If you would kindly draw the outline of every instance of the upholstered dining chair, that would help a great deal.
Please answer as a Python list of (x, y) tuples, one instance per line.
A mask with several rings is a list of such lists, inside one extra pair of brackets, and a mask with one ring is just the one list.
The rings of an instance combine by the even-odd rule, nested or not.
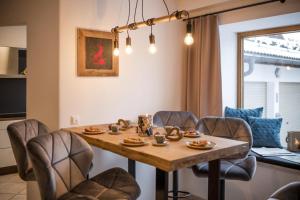
[(41, 122), (37, 120), (33, 119), (29, 119), (10, 124), (7, 128), (8, 133), (12, 148), (17, 165), (19, 175), (21, 179), (27, 182), (27, 199), (36, 199), (39, 195), (38, 187), (35, 178), (30, 160), (28, 156), (28, 153), (26, 145), (29, 140), (37, 136), (42, 135), (48, 134), (49, 130), (47, 126)]
[[(236, 118), (212, 117), (205, 117), (200, 119), (197, 125), (197, 130), (207, 135), (226, 138), (236, 140), (245, 141), (249, 143), (249, 151), (238, 154), (221, 160), (220, 171), (221, 169), (221, 179), (220, 183), (221, 191), (221, 200), (225, 199), (225, 179), (245, 181), (250, 181), (254, 175), (256, 170), (256, 157), (247, 155), (251, 149), (253, 141), (252, 140), (252, 133), (250, 128), (248, 124), (244, 120)], [(194, 174), (199, 177), (208, 177), (208, 163), (200, 163), (192, 167)]]
[(132, 176), (124, 170), (120, 168), (112, 168), (88, 180), (87, 176), (93, 159), (93, 151), (87, 142), (77, 135), (61, 130), (47, 135), (34, 138), (28, 142), (27, 147), (33, 166), (34, 171), (39, 185), (41, 196), (43, 200), (53, 200), (57, 199), (62, 200), (73, 200), (77, 199), (94, 200), (100, 199), (103, 200), (124, 199), (132, 200), (137, 199), (140, 194), (140, 188)]
[(48, 134), (49, 131), (46, 125), (39, 121), (34, 119), (29, 119), (10, 124), (7, 128), (8, 133), (17, 165), (19, 175), (22, 180), (27, 181), (35, 180), (33, 171), (29, 157), (28, 157), (26, 145), (28, 141), (32, 138), (37, 136), (40, 135)]
[(300, 181), (296, 181), (298, 182), (293, 182), (286, 185), (282, 187), (272, 194), (270, 198), (267, 200), (299, 200), (300, 198)]
[[(176, 126), (180, 128), (182, 130), (186, 130), (190, 128), (196, 128), (197, 122), (198, 124), (198, 119), (192, 112), (180, 111), (160, 111), (156, 113), (155, 113), (153, 117), (153, 124), (160, 127), (169, 126)], [(178, 171), (174, 171), (173, 174), (173, 180), (172, 191), (168, 192), (172, 194), (168, 196), (175, 199), (180, 198), (184, 198), (190, 196), (190, 193), (186, 191), (178, 191)]]

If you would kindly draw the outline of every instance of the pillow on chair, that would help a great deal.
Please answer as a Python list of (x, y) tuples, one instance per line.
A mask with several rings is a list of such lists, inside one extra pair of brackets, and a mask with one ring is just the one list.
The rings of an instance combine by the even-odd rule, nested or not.
[(282, 122), (282, 118), (270, 119), (266, 119), (254, 117), (248, 117), (248, 122), (251, 128), (253, 137), (253, 147), (265, 147), (278, 148), (282, 148), (280, 141), (280, 131)]
[(257, 117), (261, 118), (262, 116), (263, 111), (263, 107), (261, 107), (253, 109), (237, 109), (226, 107), (225, 108), (225, 114), (224, 112), (225, 117), (228, 117), (241, 118), (247, 122), (248, 122), (248, 117)]

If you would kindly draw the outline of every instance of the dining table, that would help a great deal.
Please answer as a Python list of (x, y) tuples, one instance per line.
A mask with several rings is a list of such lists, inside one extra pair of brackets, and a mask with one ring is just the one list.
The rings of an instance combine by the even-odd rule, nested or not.
[[(156, 168), (156, 186), (155, 193), (156, 200), (168, 200), (169, 172), (170, 172), (195, 165), (202, 162), (209, 162), (208, 185), (208, 200), (220, 200), (220, 159), (244, 152), (249, 151), (249, 146), (248, 142), (234, 140), (218, 137), (203, 135), (199, 138), (188, 138), (184, 137), (178, 141), (168, 141), (168, 145), (164, 146), (156, 146), (152, 145), (155, 140), (153, 136), (143, 137), (138, 135), (136, 125), (115, 133), (110, 133), (109, 124), (97, 124), (99, 125), (94, 125), (66, 128), (63, 130), (72, 132), (80, 136), (88, 142), (89, 144), (108, 151), (118, 154), (127, 158), (128, 160), (128, 172), (134, 177), (138, 176), (135, 171), (135, 167), (136, 161), (148, 164)], [(188, 142), (200, 139), (210, 141), (216, 144), (213, 149), (202, 150), (189, 148), (186, 143)], [(131, 147), (123, 145), (122, 141), (126, 138), (132, 137), (140, 137), (145, 141), (145, 145), (137, 147)], [(99, 129), (102, 133), (93, 135), (83, 133), (85, 129), (92, 126)], [(160, 127), (153, 127), (153, 133), (164, 133), (164, 129)]]

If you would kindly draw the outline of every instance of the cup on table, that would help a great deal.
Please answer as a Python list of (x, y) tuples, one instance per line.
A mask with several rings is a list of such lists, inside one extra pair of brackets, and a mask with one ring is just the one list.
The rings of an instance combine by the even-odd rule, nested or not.
[(160, 144), (164, 143), (166, 138), (165, 139), (165, 135), (163, 134), (158, 134), (160, 133), (156, 134), (155, 133), (154, 137), (157, 143)]
[(119, 126), (115, 124), (112, 124), (110, 127), (111, 131), (114, 132), (118, 132), (119, 130)]

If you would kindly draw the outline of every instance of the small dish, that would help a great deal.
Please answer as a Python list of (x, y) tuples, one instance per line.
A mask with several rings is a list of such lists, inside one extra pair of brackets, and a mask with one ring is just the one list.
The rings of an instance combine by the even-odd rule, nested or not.
[(102, 130), (100, 131), (83, 131), (82, 133), (86, 135), (96, 135), (105, 133), (106, 132)]
[(120, 135), (122, 133), (118, 131), (119, 132), (115, 132), (109, 131), (108, 133), (111, 135)]
[(130, 126), (126, 127), (120, 127), (119, 130), (124, 131), (128, 130), (129, 129), (133, 128), (133, 126)]
[(201, 134), (200, 133), (196, 131), (197, 132), (187, 132), (183, 134), (185, 138), (186, 137), (191, 138), (196, 138), (201, 137)]
[(152, 144), (154, 146), (159, 146), (160, 147), (168, 145), (170, 143), (167, 141), (162, 142), (164, 143), (158, 143), (155, 141), (153, 141)]
[(170, 136), (166, 136), (166, 139), (170, 141), (178, 141), (182, 138), (182, 134), (181, 136), (175, 135), (168, 135)]
[(216, 145), (216, 143), (209, 141), (208, 140), (208, 144), (204, 146), (200, 146), (192, 145), (192, 141), (188, 141), (187, 143), (186, 141), (186, 146), (193, 149), (204, 150), (209, 150), (215, 147)]
[(126, 143), (123, 141), (121, 141), (120, 144), (125, 146), (132, 147), (138, 147), (143, 146), (149, 144), (147, 142), (137, 143), (127, 143), (126, 141)]

